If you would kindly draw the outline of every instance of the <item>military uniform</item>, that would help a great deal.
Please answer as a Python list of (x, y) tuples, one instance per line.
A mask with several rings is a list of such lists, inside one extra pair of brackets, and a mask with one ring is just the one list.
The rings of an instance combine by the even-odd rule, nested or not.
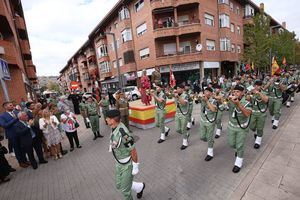
[(79, 104), (79, 106), (80, 114), (82, 115), (86, 128), (90, 128), (90, 121), (87, 117), (87, 104), (83, 101), (82, 100)]
[(128, 100), (122, 97), (120, 99), (116, 101), (116, 108), (120, 111), (121, 115), (121, 121), (130, 131), (129, 124), (129, 104)]
[(186, 91), (186, 93), (188, 96), (188, 105), (189, 103), (188, 111), (187, 122), (188, 120), (187, 126), (187, 130), (189, 130), (190, 129), (193, 124), (194, 126), (195, 121), (193, 117), (192, 118), (193, 106), (193, 98), (194, 94), (192, 90), (190, 89)]
[(107, 113), (109, 110), (109, 106), (110, 104), (108, 99), (105, 98), (100, 101), (102, 109), (102, 113), (105, 121), (106, 123), (106, 119)]
[[(112, 132), (110, 138), (110, 149), (112, 152), (115, 159), (115, 181), (116, 187), (122, 194), (125, 200), (133, 200), (132, 193), (131, 195), (131, 190), (133, 190), (139, 194), (144, 190), (145, 184), (143, 183), (133, 181), (134, 174), (133, 171), (134, 165), (137, 164), (132, 162), (131, 156), (131, 152), (135, 147), (134, 139), (130, 134), (127, 128), (123, 123), (119, 123), (119, 124)], [(138, 198), (142, 198), (139, 195)]]
[[(188, 136), (189, 136), (186, 128), (188, 120), (188, 110), (189, 105), (188, 100), (188, 95), (184, 92), (181, 94), (180, 94), (178, 98), (175, 98), (175, 102), (177, 107), (176, 111), (175, 120), (176, 127), (176, 131), (183, 136), (183, 143), (181, 147), (182, 151), (183, 150), (188, 147)], [(183, 105), (179, 102), (179, 98), (183, 98), (186, 103), (187, 104)]]
[[(217, 116), (217, 109), (216, 112), (214, 112), (209, 109), (206, 102), (205, 102), (202, 97), (201, 102), (201, 112), (200, 116), (201, 118), (200, 123), (200, 127), (199, 131), (200, 139), (206, 142), (208, 142), (208, 146), (207, 157), (204, 159), (207, 161), (211, 160), (213, 157), (213, 151), (214, 139), (213, 139), (215, 124)], [(217, 105), (217, 103), (215, 99), (211, 98), (207, 101), (216, 107)]]
[[(217, 112), (216, 127), (216, 133), (215, 138), (219, 138), (221, 136), (222, 128), (222, 117), (224, 112), (227, 108), (227, 103), (226, 105), (223, 101), (221, 102), (218, 101), (217, 104), (218, 114)], [(223, 95), (221, 91), (219, 95), (222, 97), (222, 101), (225, 95), (224, 93)]]
[[(244, 153), (244, 147), (246, 136), (249, 131), (249, 118), (245, 116), (242, 112), (234, 103), (230, 102), (229, 103), (229, 122), (227, 130), (227, 139), (228, 143), (236, 152), (236, 158), (234, 170), (237, 166), (239, 170), (242, 166)], [(240, 100), (240, 104), (246, 108), (251, 110), (252, 106), (250, 102), (247, 101), (245, 97), (244, 97)]]
[(160, 138), (158, 141), (158, 143), (163, 143), (161, 142), (165, 141), (165, 136), (167, 136), (170, 129), (171, 128), (166, 127), (165, 124), (165, 117), (166, 111), (165, 109), (167, 98), (164, 92), (162, 90), (158, 93), (157, 91), (156, 94), (154, 94), (158, 97), (156, 98), (163, 99), (163, 102), (158, 102), (155, 97), (156, 112), (155, 117), (156, 127), (160, 128), (161, 134)]
[[(258, 149), (260, 147), (262, 139), (263, 134), (263, 130), (264, 128), (267, 115), (267, 113), (268, 103), (266, 103), (262, 100), (260, 95), (259, 94), (255, 94), (251, 96), (252, 112), (250, 124), (250, 129), (255, 132), (257, 132), (257, 134), (255, 134), (255, 143), (254, 148)], [(265, 92), (261, 92), (265, 95), (267, 94)]]
[(94, 134), (94, 141), (97, 137), (101, 137), (100, 132), (99, 121), (99, 117), (98, 113), (99, 109), (98, 104), (95, 102), (91, 102), (93, 103), (87, 103), (86, 107), (88, 116), (89, 119), (91, 124), (92, 130)]

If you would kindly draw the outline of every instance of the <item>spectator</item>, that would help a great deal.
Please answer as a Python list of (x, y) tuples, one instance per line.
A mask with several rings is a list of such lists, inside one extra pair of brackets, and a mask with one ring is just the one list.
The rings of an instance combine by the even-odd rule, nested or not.
[(40, 120), (39, 118), (39, 124), (40, 128), (43, 132), (46, 139), (47, 144), (50, 149), (51, 155), (53, 155), (54, 159), (57, 160), (58, 158), (62, 158), (61, 147), (60, 149), (60, 144), (62, 140), (62, 136), (59, 130), (58, 129), (59, 122), (57, 118), (48, 111), (50, 110), (44, 109), (43, 112), (43, 116)]
[(1, 142), (0, 145), (0, 178), (1, 182), (7, 182), (11, 180), (7, 177), (9, 175), (11, 167), (10, 166), (7, 161), (5, 157), (5, 154), (9, 153), (8, 152), (8, 151), (5, 147), (1, 145)]
[(57, 104), (58, 109), (61, 113), (61, 114), (65, 112), (66, 110), (70, 110), (69, 106), (67, 105), (65, 101), (66, 97), (65, 96), (61, 96), (59, 99), (59, 102)]
[(65, 132), (69, 141), (70, 145), (70, 151), (72, 152), (74, 149), (74, 142), (75, 140), (76, 146), (77, 148), (81, 148), (81, 146), (79, 143), (78, 135), (77, 132), (77, 128), (79, 125), (76, 119), (76, 117), (74, 113), (70, 112), (70, 110), (68, 110), (63, 114), (61, 116), (61, 120), (63, 124), (63, 129)]

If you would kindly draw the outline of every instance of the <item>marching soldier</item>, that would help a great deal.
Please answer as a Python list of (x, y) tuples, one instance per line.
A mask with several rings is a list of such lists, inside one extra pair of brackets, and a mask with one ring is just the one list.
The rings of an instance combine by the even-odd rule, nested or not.
[(109, 126), (113, 129), (110, 138), (110, 146), (109, 151), (111, 151), (115, 159), (116, 187), (122, 194), (125, 200), (134, 200), (131, 193), (131, 189), (137, 193), (137, 198), (140, 199), (142, 198), (145, 187), (145, 183), (139, 182), (134, 182), (133, 180), (134, 176), (139, 172), (137, 151), (136, 151), (134, 138), (129, 132), (126, 126), (120, 121), (121, 115), (119, 110), (109, 110), (106, 116), (107, 116), (106, 120)]
[(192, 90), (191, 89), (190, 84), (186, 84), (185, 87), (185, 91), (188, 96), (189, 109), (188, 110), (188, 114), (187, 118), (188, 116), (187, 130), (190, 130), (191, 126), (195, 124), (195, 120), (192, 116), (193, 108), (193, 102), (194, 94)]
[(92, 98), (94, 97), (88, 97), (86, 108), (87, 110), (87, 115), (90, 121), (92, 129), (94, 135), (94, 139), (92, 140), (96, 140), (99, 136), (101, 138), (104, 136), (100, 134), (99, 119), (99, 113), (98, 115), (99, 109), (98, 104), (94, 101), (97, 101)]
[(159, 141), (158, 139), (158, 143), (161, 143), (165, 141), (165, 137), (169, 135), (168, 134), (170, 130), (170, 128), (166, 127), (165, 124), (165, 116), (166, 112), (165, 108), (167, 99), (166, 95), (163, 90), (161, 84), (157, 84), (156, 87), (156, 92), (152, 91), (151, 90), (151, 94), (155, 101), (156, 109), (156, 113), (155, 117), (156, 125), (161, 131), (161, 135)]
[(225, 95), (223, 93), (222, 89), (220, 85), (214, 85), (215, 93), (214, 99), (217, 100), (217, 110), (218, 108), (216, 123), (215, 121), (216, 125), (217, 128), (215, 134), (215, 138), (217, 139), (221, 136), (222, 128), (222, 119), (223, 113), (226, 109), (227, 107), (227, 105), (224, 99)]
[(279, 73), (275, 73), (274, 75), (264, 87), (264, 91), (265, 89), (268, 93), (269, 99), (269, 111), (272, 118), (273, 129), (277, 129), (277, 128), (279, 124), (279, 120), (281, 115), (282, 99), (282, 95), (286, 88), (281, 79), (280, 80), (280, 75)]
[(87, 106), (86, 102), (86, 98), (84, 97), (83, 96), (81, 103), (80, 101), (79, 106), (80, 114), (82, 115), (86, 128), (90, 128), (90, 121), (87, 115), (87, 110), (86, 106)]
[(102, 112), (104, 119), (104, 120), (107, 126), (107, 123), (105, 119), (106, 119), (106, 115), (109, 110), (109, 104), (110, 106), (109, 99), (108, 95), (105, 95), (101, 100), (99, 104), (102, 108)]
[(254, 84), (254, 88), (251, 92), (250, 96), (252, 107), (252, 113), (250, 125), (250, 129), (254, 132), (258, 132), (254, 135), (255, 139), (254, 149), (259, 149), (261, 144), (263, 134), (263, 130), (264, 128), (267, 115), (268, 103), (269, 99), (267, 95), (261, 90), (262, 84), (263, 84), (261, 80), (256, 80)]
[(161, 84), (161, 76), (159, 66), (155, 66), (155, 70), (156, 71), (152, 72), (151, 80), (153, 87), (156, 87), (156, 85)]
[(130, 130), (129, 123), (129, 102), (127, 98), (124, 93), (125, 92), (119, 91), (118, 94), (116, 101), (116, 108), (120, 111), (121, 115), (121, 121), (127, 128), (131, 133), (132, 131)]
[(216, 101), (213, 97), (212, 99), (213, 93), (213, 89), (209, 87), (206, 87), (204, 91), (204, 95), (202, 98), (200, 95), (201, 107), (201, 115), (200, 113), (201, 118), (200, 127), (199, 131), (200, 139), (206, 142), (208, 142), (208, 147), (207, 156), (205, 157), (205, 161), (209, 161), (214, 158), (213, 157), (213, 149), (214, 139), (213, 139), (215, 124), (217, 116), (217, 108)]
[(189, 105), (188, 100), (188, 96), (184, 91), (184, 85), (182, 84), (176, 88), (178, 89), (176, 90), (174, 90), (174, 95), (177, 108), (176, 111), (175, 119), (176, 127), (176, 131), (183, 136), (183, 141), (182, 145), (180, 149), (183, 150), (187, 148), (188, 146), (188, 136), (189, 136), (186, 128), (187, 124), (188, 114), (188, 109)]
[(227, 137), (228, 143), (236, 152), (236, 158), (234, 166), (232, 171), (235, 173), (239, 172), (242, 166), (244, 154), (244, 147), (246, 136), (249, 131), (249, 125), (251, 113), (251, 108), (252, 106), (250, 102), (245, 99), (244, 92), (244, 87), (240, 85), (236, 85), (233, 89), (233, 95), (228, 97), (230, 101), (229, 104), (229, 122), (227, 130), (228, 130)]

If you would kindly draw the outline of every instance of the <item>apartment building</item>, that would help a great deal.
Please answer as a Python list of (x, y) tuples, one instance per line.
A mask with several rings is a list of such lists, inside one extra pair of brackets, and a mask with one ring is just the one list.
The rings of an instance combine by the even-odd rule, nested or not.
[[(243, 25), (253, 22), (253, 16), (264, 9), (263, 3), (259, 7), (249, 0), (134, 0), (120, 0), (89, 35), (88, 45), (83, 45), (72, 59), (77, 60), (78, 71), (84, 70), (86, 66), (90, 69), (88, 64), (84, 65), (81, 63), (88, 63), (87, 59), (92, 58), (93, 62), (92, 69), (88, 70), (94, 78), (92, 82), (98, 80), (104, 88), (115, 88), (119, 85), (117, 62), (119, 62), (120, 70), (124, 84), (137, 84), (142, 70), (146, 69), (149, 76), (153, 71), (155, 66), (159, 66), (164, 81), (168, 82), (170, 66), (173, 71), (177, 82), (214, 77), (221, 74), (232, 77), (240, 67), (244, 48), (243, 37)], [(87, 48), (94, 49), (95, 53), (88, 57), (86, 52)], [(271, 26), (280, 24), (271, 17)], [(116, 44), (114, 45), (113, 35), (115, 36)]]
[[(10, 99), (20, 103), (21, 98), (27, 99), (28, 98), (35, 99), (35, 89), (37, 89), (37, 83), (36, 68), (32, 61), (32, 55), (30, 51), (30, 46), (21, 1), (17, 0), (0, 0), (0, 58), (4, 60), (8, 63), (9, 72), (12, 80), (6, 82)], [(1, 88), (0, 91), (0, 105), (2, 105), (4, 98), (4, 94)]]

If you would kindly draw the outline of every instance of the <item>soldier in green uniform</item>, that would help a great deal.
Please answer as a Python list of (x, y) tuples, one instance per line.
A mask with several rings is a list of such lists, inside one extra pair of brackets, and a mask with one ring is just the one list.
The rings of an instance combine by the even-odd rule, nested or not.
[(80, 114), (82, 115), (86, 128), (90, 128), (90, 121), (88, 117), (87, 116), (87, 110), (86, 106), (87, 106), (86, 102), (86, 98), (84, 97), (83, 96), (81, 103), (80, 101), (79, 106)]
[(161, 133), (160, 138), (157, 143), (161, 143), (165, 141), (165, 137), (169, 135), (168, 134), (170, 130), (170, 128), (166, 127), (165, 124), (165, 116), (166, 112), (165, 108), (167, 99), (166, 95), (164, 92), (161, 84), (157, 84), (156, 87), (156, 91), (151, 91), (151, 94), (155, 101), (156, 109), (156, 113), (155, 117), (156, 127), (160, 128)]
[(126, 98), (124, 92), (120, 91), (119, 90), (118, 95), (116, 101), (116, 108), (120, 111), (121, 115), (121, 121), (127, 128), (131, 133), (132, 131), (130, 130), (129, 123), (129, 102), (127, 96)]
[(225, 98), (225, 94), (222, 90), (222, 87), (219, 85), (215, 85), (214, 88), (215, 89), (214, 94), (215, 92), (214, 98), (217, 102), (217, 108), (218, 110), (216, 122), (216, 128), (215, 137), (216, 139), (220, 137), (221, 136), (222, 128), (222, 119), (223, 113), (227, 108), (227, 107), (226, 103), (224, 99)]
[(99, 117), (99, 107), (98, 105), (92, 97), (88, 97), (86, 108), (87, 112), (87, 115), (90, 121), (93, 133), (94, 133), (94, 140), (96, 140), (99, 136), (100, 138), (104, 137), (100, 134)]
[(115, 179), (116, 187), (122, 194), (125, 200), (133, 200), (132, 193), (131, 195), (131, 190), (136, 191), (138, 199), (142, 198), (143, 192), (145, 188), (145, 183), (139, 182), (133, 182), (134, 175), (136, 175), (139, 171), (138, 164), (139, 166), (137, 152), (135, 146), (134, 138), (132, 136), (129, 132), (127, 128), (120, 120), (120, 110), (109, 110), (106, 115), (106, 119), (109, 126), (113, 129), (110, 138), (110, 146), (109, 151), (111, 151), (114, 157), (115, 161)]
[(269, 108), (270, 114), (272, 117), (273, 129), (277, 129), (277, 128), (279, 124), (279, 120), (281, 115), (282, 99), (282, 93), (285, 91), (286, 87), (283, 83), (284, 82), (280, 79), (280, 75), (279, 73), (275, 73), (274, 75), (264, 87), (264, 91), (265, 89), (268, 93), (269, 101)]
[(188, 114), (188, 109), (189, 105), (188, 100), (188, 96), (184, 91), (184, 85), (182, 84), (176, 88), (178, 89), (176, 90), (174, 90), (174, 94), (176, 106), (177, 106), (176, 113), (175, 117), (176, 131), (183, 136), (183, 141), (182, 145), (180, 149), (183, 150), (187, 148), (188, 146), (188, 136), (189, 136), (186, 128), (187, 124)]
[(155, 66), (155, 71), (152, 72), (151, 81), (153, 87), (154, 87), (155, 89), (156, 85), (161, 84), (161, 76), (159, 66)]
[(227, 137), (228, 143), (235, 151), (236, 156), (236, 160), (232, 171), (235, 173), (239, 172), (243, 162), (244, 152), (244, 147), (246, 136), (249, 131), (249, 126), (252, 106), (250, 102), (245, 99), (244, 92), (245, 90), (243, 86), (237, 84), (233, 89), (233, 95), (229, 96), (229, 122), (227, 130)]
[(251, 92), (250, 96), (252, 107), (252, 113), (250, 125), (250, 129), (254, 132), (258, 132), (254, 135), (255, 139), (254, 149), (259, 149), (261, 144), (263, 134), (263, 130), (264, 128), (267, 115), (268, 101), (268, 97), (265, 92), (261, 90), (262, 84), (263, 84), (261, 80), (256, 80), (254, 84), (254, 87)]
[(108, 95), (105, 95), (101, 100), (99, 103), (99, 104), (102, 108), (102, 113), (104, 118), (105, 123), (107, 124), (106, 120), (105, 119), (106, 119), (106, 115), (109, 110), (109, 104), (110, 106), (109, 99)]
[(188, 117), (187, 130), (190, 130), (191, 126), (195, 124), (195, 119), (192, 117), (193, 107), (194, 94), (192, 90), (191, 91), (191, 87), (190, 84), (186, 84), (185, 87), (185, 92), (188, 96), (189, 109), (188, 110)]
[(215, 99), (213, 97), (213, 89), (209, 87), (206, 87), (204, 91), (204, 96), (200, 97), (201, 106), (201, 110), (200, 119), (201, 119), (200, 123), (200, 127), (199, 131), (200, 139), (206, 142), (208, 142), (208, 147), (207, 156), (205, 157), (205, 161), (210, 161), (213, 157), (214, 156), (213, 151), (214, 139), (213, 139), (215, 124), (217, 116), (217, 103)]

